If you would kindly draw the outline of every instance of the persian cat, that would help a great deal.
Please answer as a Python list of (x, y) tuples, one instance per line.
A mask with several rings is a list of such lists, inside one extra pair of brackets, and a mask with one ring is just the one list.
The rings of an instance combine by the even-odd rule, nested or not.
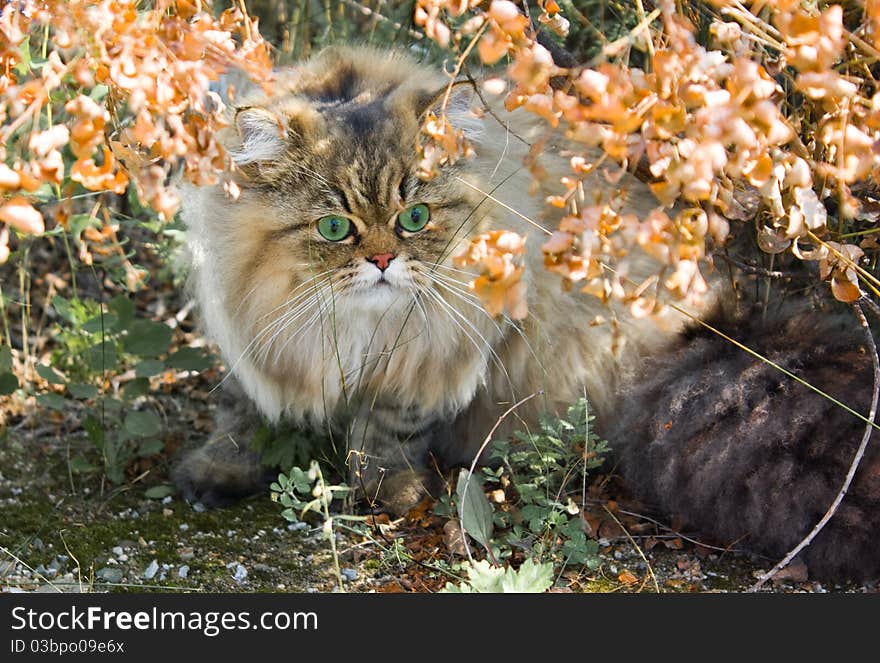
[[(531, 175), (523, 163), (543, 126), (523, 113), (475, 113), (484, 103), (469, 86), (456, 86), (445, 100), (448, 77), (399, 53), (361, 48), (332, 48), (279, 75), (271, 93), (257, 92), (241, 100), (224, 140), (235, 162), (236, 198), (219, 186), (185, 190), (183, 214), (193, 263), (192, 284), (208, 334), (219, 344), (230, 371), (214, 437), (182, 460), (173, 474), (186, 497), (215, 505), (264, 488), (265, 470), (249, 441), (262, 418), (330, 431), (346, 440), (352, 482), (366, 496), (399, 513), (436, 488), (438, 468), (470, 463), (499, 414), (523, 397), (541, 391), (509, 420), (520, 425), (541, 410), (560, 411), (586, 393), (634, 491), (645, 501), (715, 540), (778, 556), (803, 537), (833, 501), (865, 426), (855, 418), (717, 336), (687, 329), (686, 318), (673, 310), (659, 321), (633, 318), (625, 307), (608, 306), (574, 288), (570, 293), (543, 267), (540, 246), (545, 237), (527, 220), (542, 223), (546, 191), (530, 191)], [(873, 369), (858, 326), (846, 313), (796, 311), (763, 325), (729, 314), (730, 289), (717, 271), (710, 279), (711, 293), (691, 314), (735, 324), (765, 354), (865, 413)], [(836, 518), (805, 552), (811, 571), (828, 577), (867, 576), (880, 573), (880, 553), (875, 543), (880, 515), (880, 462), (874, 444)], [(527, 237), (525, 277), (529, 315), (522, 321), (490, 316), (466, 285), (474, 276), (452, 262), (473, 235), (492, 229), (510, 230)], [(420, 180), (417, 145), (424, 116), (444, 103), (453, 125), (463, 130), (477, 155), (443, 167), (434, 179)], [(629, 177), (623, 209), (643, 215), (658, 204), (644, 185)], [(569, 170), (564, 146), (550, 142), (543, 147), (542, 166), (554, 174)], [(651, 258), (635, 254), (628, 275), (637, 282), (658, 270)]]

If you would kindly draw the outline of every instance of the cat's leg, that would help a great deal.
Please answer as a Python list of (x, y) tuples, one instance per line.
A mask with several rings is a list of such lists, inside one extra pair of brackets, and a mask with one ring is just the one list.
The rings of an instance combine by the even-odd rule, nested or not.
[[(604, 432), (613, 448), (621, 452), (624, 477), (640, 498), (715, 542), (761, 553), (774, 563), (804, 538), (829, 508), (838, 493), (866, 429), (865, 422), (766, 363), (713, 334), (701, 331), (688, 338), (678, 349), (648, 362), (635, 387), (622, 397), (620, 407), (607, 418)], [(798, 316), (769, 329), (740, 327), (737, 334), (746, 344), (862, 414), (867, 414), (873, 388), (872, 360), (854, 316), (825, 312)], [(875, 431), (854, 480), (833, 518), (801, 555), (813, 576), (820, 578), (870, 578), (880, 576), (880, 434)]]
[(351, 483), (357, 494), (369, 503), (379, 502), (382, 507), (398, 515), (405, 513), (427, 495), (437, 497), (442, 480), (430, 451), (448, 434), (449, 427), (438, 414), (402, 408), (392, 403), (377, 402), (363, 408), (354, 419), (349, 431), (349, 466), (351, 470)]
[(269, 483), (277, 474), (262, 464), (259, 454), (250, 448), (250, 443), (255, 433), (266, 424), (254, 405), (234, 380), (230, 380), (224, 386), (215, 416), (215, 431), (207, 441), (184, 456), (172, 470), (172, 480), (185, 499), (211, 507), (227, 505), (241, 498), (267, 490)]

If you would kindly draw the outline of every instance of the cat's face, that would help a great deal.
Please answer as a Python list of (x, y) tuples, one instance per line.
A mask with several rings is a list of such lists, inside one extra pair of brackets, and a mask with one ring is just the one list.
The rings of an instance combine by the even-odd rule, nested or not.
[(233, 299), (257, 344), (284, 339), (293, 330), (303, 334), (334, 316), (365, 316), (374, 318), (420, 306), (419, 297), (441, 308), (455, 290), (463, 292), (466, 278), (451, 266), (451, 258), (463, 240), (474, 233), (484, 215), (472, 189), (458, 179), (456, 169), (447, 169), (430, 181), (419, 180), (417, 144), (423, 113), (443, 87), (442, 81), (424, 81), (425, 87), (415, 86), (406, 71), (396, 81), (394, 63), (356, 63), (330, 60), (293, 76), (292, 94), (282, 93), (263, 104), (240, 109), (236, 118), (240, 144), (232, 148), (242, 173), (239, 200), (229, 203), (237, 209), (235, 228), (228, 229), (237, 257), (230, 266), (237, 269)]

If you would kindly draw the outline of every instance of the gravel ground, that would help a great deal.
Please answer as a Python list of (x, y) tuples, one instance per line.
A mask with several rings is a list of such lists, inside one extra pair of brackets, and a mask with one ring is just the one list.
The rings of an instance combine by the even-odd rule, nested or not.
[[(145, 497), (145, 488), (163, 475), (161, 466), (140, 482), (102, 490), (94, 477), (78, 478), (65, 468), (69, 442), (59, 438), (34, 440), (18, 431), (8, 431), (0, 456), (0, 591), (73, 592), (133, 591), (216, 592), (321, 592), (344, 591), (433, 591), (444, 585), (449, 575), (402, 562), (388, 551), (388, 541), (397, 535), (405, 545), (432, 535), (431, 528), (443, 530), (437, 518), (429, 519), (427, 528), (415, 522), (401, 522), (387, 532), (388, 540), (337, 533), (340, 571), (337, 576), (328, 540), (320, 527), (284, 521), (279, 506), (267, 497), (257, 497), (221, 510), (206, 510), (199, 504), (191, 505), (171, 495), (155, 499)], [(560, 574), (554, 591), (666, 592), (743, 591), (773, 562), (700, 548), (676, 537), (638, 535), (599, 538), (602, 563), (596, 572), (570, 571)], [(769, 583), (765, 591), (807, 592), (876, 591), (876, 586), (826, 586), (799, 578), (797, 567), (785, 582)], [(457, 566), (452, 554), (441, 546), (435, 557), (447, 560), (446, 570), (454, 574)], [(642, 548), (649, 539), (656, 545), (650, 551)]]

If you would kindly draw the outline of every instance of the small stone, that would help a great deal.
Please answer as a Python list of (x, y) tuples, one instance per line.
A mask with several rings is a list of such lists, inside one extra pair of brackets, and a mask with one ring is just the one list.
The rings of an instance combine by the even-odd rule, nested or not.
[(124, 553), (124, 549), (120, 546), (114, 546), (112, 549), (113, 554), (118, 558), (120, 558)]
[(355, 580), (358, 575), (356, 570), (349, 568), (342, 568), (340, 573), (344, 580), (351, 582)]
[(307, 528), (308, 524), (304, 522), (296, 522), (288, 525), (287, 529), (291, 531), (299, 531)]
[(159, 566), (158, 561), (155, 559), (150, 562), (150, 563), (144, 571), (143, 574), (143, 578), (147, 580), (153, 579), (159, 570)]
[(227, 568), (234, 569), (233, 579), (240, 584), (246, 580), (248, 574), (247, 570), (241, 563), (237, 562), (232, 562), (227, 564)]
[(170, 495), (169, 495), (165, 497), (161, 500), (162, 505), (163, 504), (168, 504), (172, 502), (174, 498)]
[(195, 512), (200, 513), (204, 512), (207, 510), (205, 506), (200, 502), (196, 502), (192, 504), (192, 508)]
[(167, 508), (162, 509), (163, 516), (168, 517), (172, 516), (174, 513), (173, 509)]
[(140, 547), (147, 547), (147, 542), (142, 538), (144, 537), (139, 537), (137, 541), (137, 545)]
[(96, 571), (96, 578), (109, 583), (118, 583), (122, 580), (123, 574), (123, 569), (116, 567), (105, 567)]
[(182, 561), (188, 561), (194, 558), (194, 548), (189, 546), (181, 548), (178, 552), (179, 556)]
[(190, 568), (188, 565), (183, 565), (179, 567), (178, 572), (178, 577), (183, 578), (187, 578)]
[(189, 527), (189, 525), (185, 523), (183, 523), (179, 525), (179, 529), (182, 531), (188, 531)]

